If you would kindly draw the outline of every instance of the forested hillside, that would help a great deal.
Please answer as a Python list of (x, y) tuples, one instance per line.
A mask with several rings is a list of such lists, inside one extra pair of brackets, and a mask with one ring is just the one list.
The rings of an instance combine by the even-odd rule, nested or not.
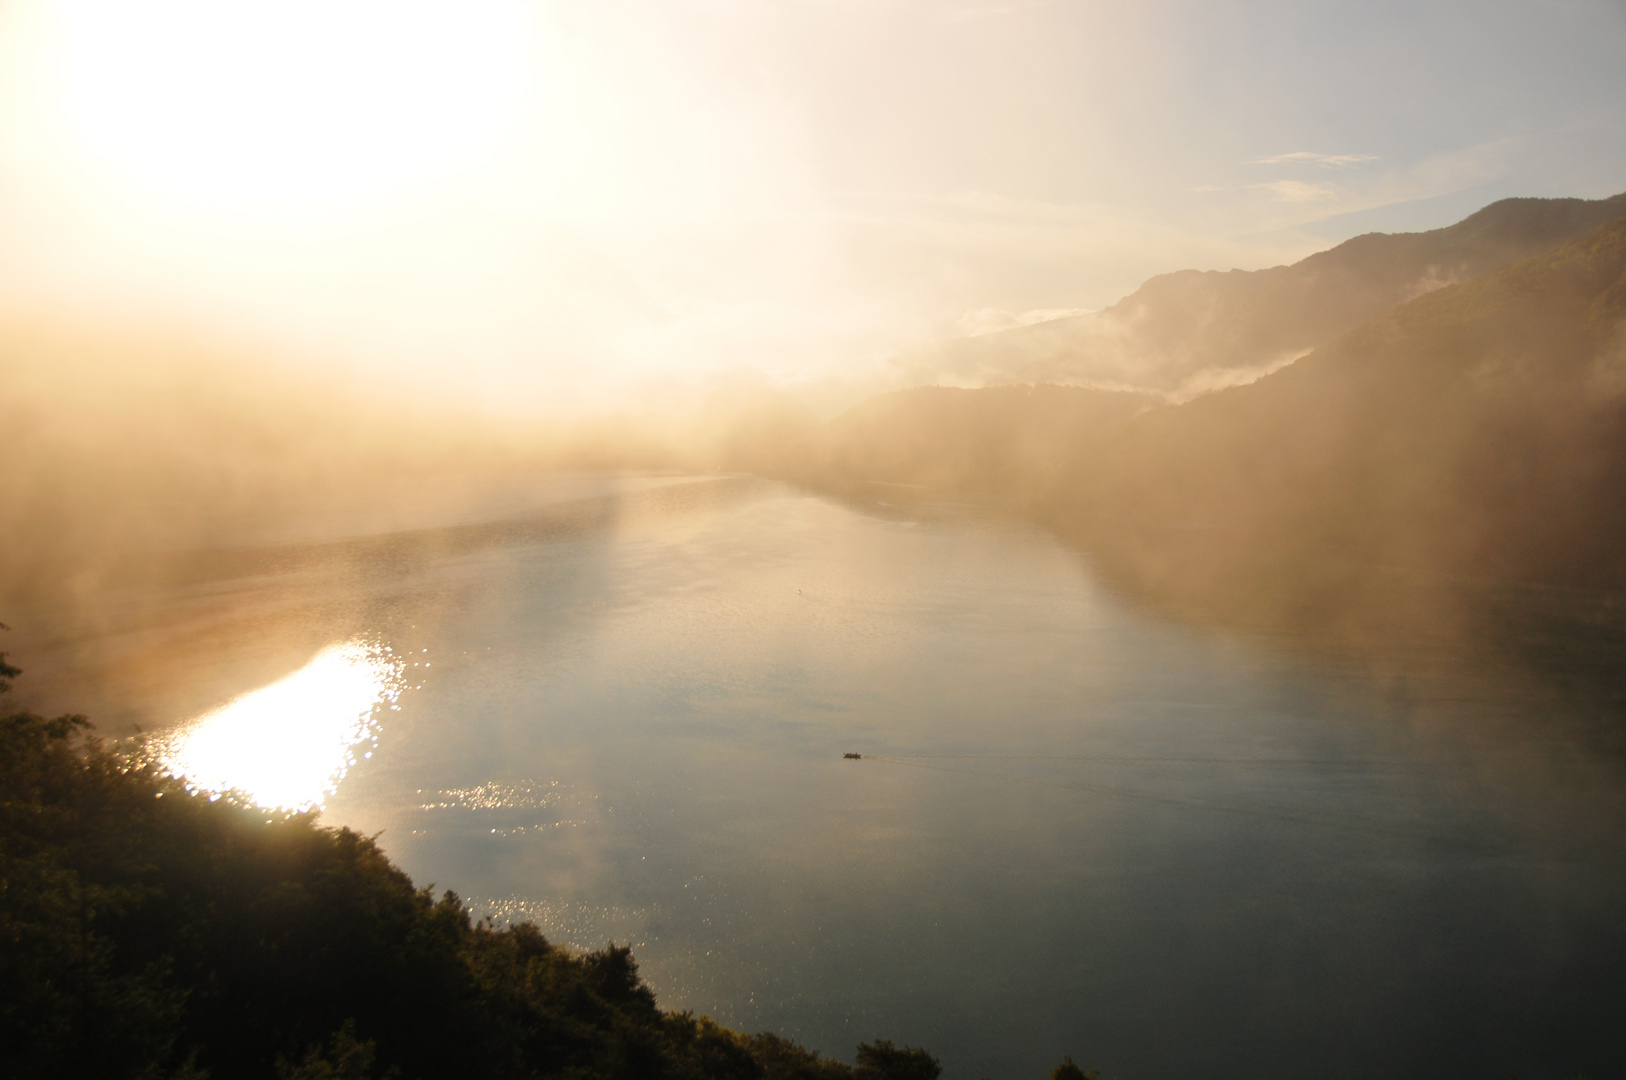
[[(313, 815), (273, 812), (238, 800), (199, 795), (149, 765), (91, 740), (82, 716), (47, 717), (0, 708), (0, 1076), (16, 1080), (128, 1078), (190, 1080), (334, 1080), (569, 1077), (573, 1080), (933, 1080), (940, 1070), (931, 1054), (880, 1040), (859, 1046), (856, 1067), (825, 1058), (774, 1034), (745, 1035), (691, 1014), (661, 1010), (626, 946), (579, 955), (550, 943), (533, 924), (499, 927), (475, 920), (455, 895), (415, 887), (368, 836), (320, 826)], [(0, 655), (0, 694), (19, 672)]]

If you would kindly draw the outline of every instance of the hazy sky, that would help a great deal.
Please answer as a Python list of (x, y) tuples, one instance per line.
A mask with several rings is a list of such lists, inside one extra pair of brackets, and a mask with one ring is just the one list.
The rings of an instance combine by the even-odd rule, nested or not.
[(884, 375), (889, 353), (925, 339), (993, 328), (1033, 312), (1099, 308), (1163, 269), (1273, 266), (1362, 231), (1437, 227), (1508, 194), (1604, 196), (1626, 189), (1626, 5), (1618, 0), (1398, 3), (863, 0), (236, 0), (0, 0), (0, 254), (10, 306), (60, 309), (76, 317), (193, 321), (281, 343), (323, 363), (349, 363), (525, 408), (635, 387), (646, 395), (720, 372), (790, 383)]

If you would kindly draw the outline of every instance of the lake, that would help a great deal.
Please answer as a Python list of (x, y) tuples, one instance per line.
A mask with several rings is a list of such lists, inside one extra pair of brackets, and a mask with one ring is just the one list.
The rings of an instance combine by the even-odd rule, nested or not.
[(90, 712), (110, 734), (140, 721), (161, 751), (207, 786), (237, 786), (268, 802), (322, 806), (323, 821), (373, 834), (400, 867), (497, 919), (535, 919), (552, 939), (583, 948), (629, 942), (664, 1007), (704, 1012), (733, 1027), (781, 1032), (840, 1059), (875, 1036), (931, 1048), (952, 1080), (1042, 1078), (1064, 1053), (1112, 1078), (1600, 1075), (1626, 1058), (1626, 769), (1564, 718), (1562, 696), (1514, 690), (1495, 666), (1423, 673), (1156, 615), (1101, 585), (1085, 557), (1036, 529), (959, 507), (856, 507), (750, 477), (579, 477), (541, 481), (456, 510), (435, 498), (380, 537), (329, 526), (200, 554), (180, 578), (115, 594), (95, 630), (31, 644), (22, 626), (9, 644), (38, 697)]

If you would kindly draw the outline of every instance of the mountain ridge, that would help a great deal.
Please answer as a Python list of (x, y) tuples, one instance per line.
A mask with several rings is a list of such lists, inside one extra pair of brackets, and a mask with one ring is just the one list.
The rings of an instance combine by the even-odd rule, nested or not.
[(1516, 198), (1500, 200), (1451, 225), (1419, 233), (1366, 233), (1292, 264), (1251, 271), (1176, 271), (1151, 277), (1134, 292), (1102, 311), (938, 344), (902, 362), (922, 382), (989, 385), (1049, 383), (1159, 392), (1176, 401), (1262, 377), (1399, 303), (1448, 285), (1461, 283), (1538, 254), (1626, 214), (1626, 193), (1600, 200)]
[[(1619, 217), (1554, 249), (1400, 303), (1259, 380), (1172, 404), (1158, 397), (1070, 387), (919, 388), (873, 399), (805, 436), (782, 475), (823, 490), (869, 499), (920, 504), (965, 498), (1027, 516), (1083, 548), (1107, 577), (1154, 603), (1252, 625), (1328, 629), (1374, 641), (1402, 624), (1457, 632), (1495, 594), (1554, 599), (1612, 626), (1626, 594), (1626, 217)], [(1511, 623), (1536, 616), (1502, 606)]]
[[(1583, 482), (1578, 470), (1622, 467), (1626, 433), (1626, 220), (1618, 220), (1562, 247), (1479, 279), (1417, 298), (1347, 333), (1274, 376), (1137, 418), (1114, 448), (1113, 479), (1092, 497), (1165, 524), (1192, 512), (1280, 528), (1290, 507), (1301, 523), (1312, 500), (1344, 515), (1408, 514), (1437, 528), (1478, 515), (1477, 538), (1429, 536), (1443, 546), (1423, 561), (1460, 560), (1461, 567), (1502, 577), (1515, 576), (1613, 586), (1626, 585), (1626, 568), (1605, 552), (1566, 566), (1507, 549), (1515, 525), (1526, 546), (1565, 517), (1620, 502), (1620, 491), (1599, 480)], [(1364, 555), (1410, 561), (1392, 537), (1374, 547), (1369, 517)], [(1514, 511), (1539, 499), (1549, 503), (1540, 527)], [(1280, 507), (1266, 501), (1267, 488), (1283, 499), (1294, 484), (1301, 488)], [(1346, 520), (1340, 533), (1352, 542), (1362, 531)], [(1626, 523), (1611, 518), (1612, 535)]]

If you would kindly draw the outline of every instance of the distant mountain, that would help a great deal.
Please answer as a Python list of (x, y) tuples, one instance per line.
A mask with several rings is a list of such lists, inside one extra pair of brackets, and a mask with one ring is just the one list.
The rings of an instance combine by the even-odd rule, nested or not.
[(1403, 302), (1450, 284), (1461, 283), (1546, 251), (1626, 214), (1625, 193), (1605, 200), (1517, 198), (1495, 202), (1455, 225), (1423, 233), (1362, 235), (1291, 265), (1256, 271), (1182, 271), (1153, 277), (1128, 298), (1100, 312), (941, 343), (906, 360), (904, 365), (919, 381), (990, 385), (1051, 383), (1157, 391), (1183, 401), (1205, 391), (1252, 381)]
[[(1626, 217), (1535, 257), (1401, 303), (1271, 375), (1174, 405), (1154, 395), (1066, 387), (924, 388), (878, 397), (811, 432), (799, 432), (781, 474), (826, 489), (901, 503), (968, 498), (1018, 509), (1088, 548), (1111, 577), (1142, 595), (1256, 622), (1355, 626), (1357, 631), (1437, 620), (1462, 600), (1512, 588), (1525, 597), (1626, 597)], [(1361, 252), (1395, 239), (1432, 250), (1507, 250), (1552, 227), (1550, 214), (1595, 204), (1527, 201), (1500, 204), (1445, 232), (1357, 244), (1326, 264), (1348, 270)], [(1291, 333), (1259, 325), (1258, 338)]]
[(1267, 379), (1140, 415), (1125, 425), (1096, 459), (1077, 463), (1056, 504), (1118, 566), (1149, 587), (1183, 595), (1245, 593), (1268, 581), (1290, 584), (1306, 573), (1325, 583), (1327, 567), (1378, 568), (1470, 583), (1517, 582), (1591, 589), (1626, 589), (1626, 220), (1618, 220), (1556, 249), (1469, 283), (1429, 293), (1359, 327)]

